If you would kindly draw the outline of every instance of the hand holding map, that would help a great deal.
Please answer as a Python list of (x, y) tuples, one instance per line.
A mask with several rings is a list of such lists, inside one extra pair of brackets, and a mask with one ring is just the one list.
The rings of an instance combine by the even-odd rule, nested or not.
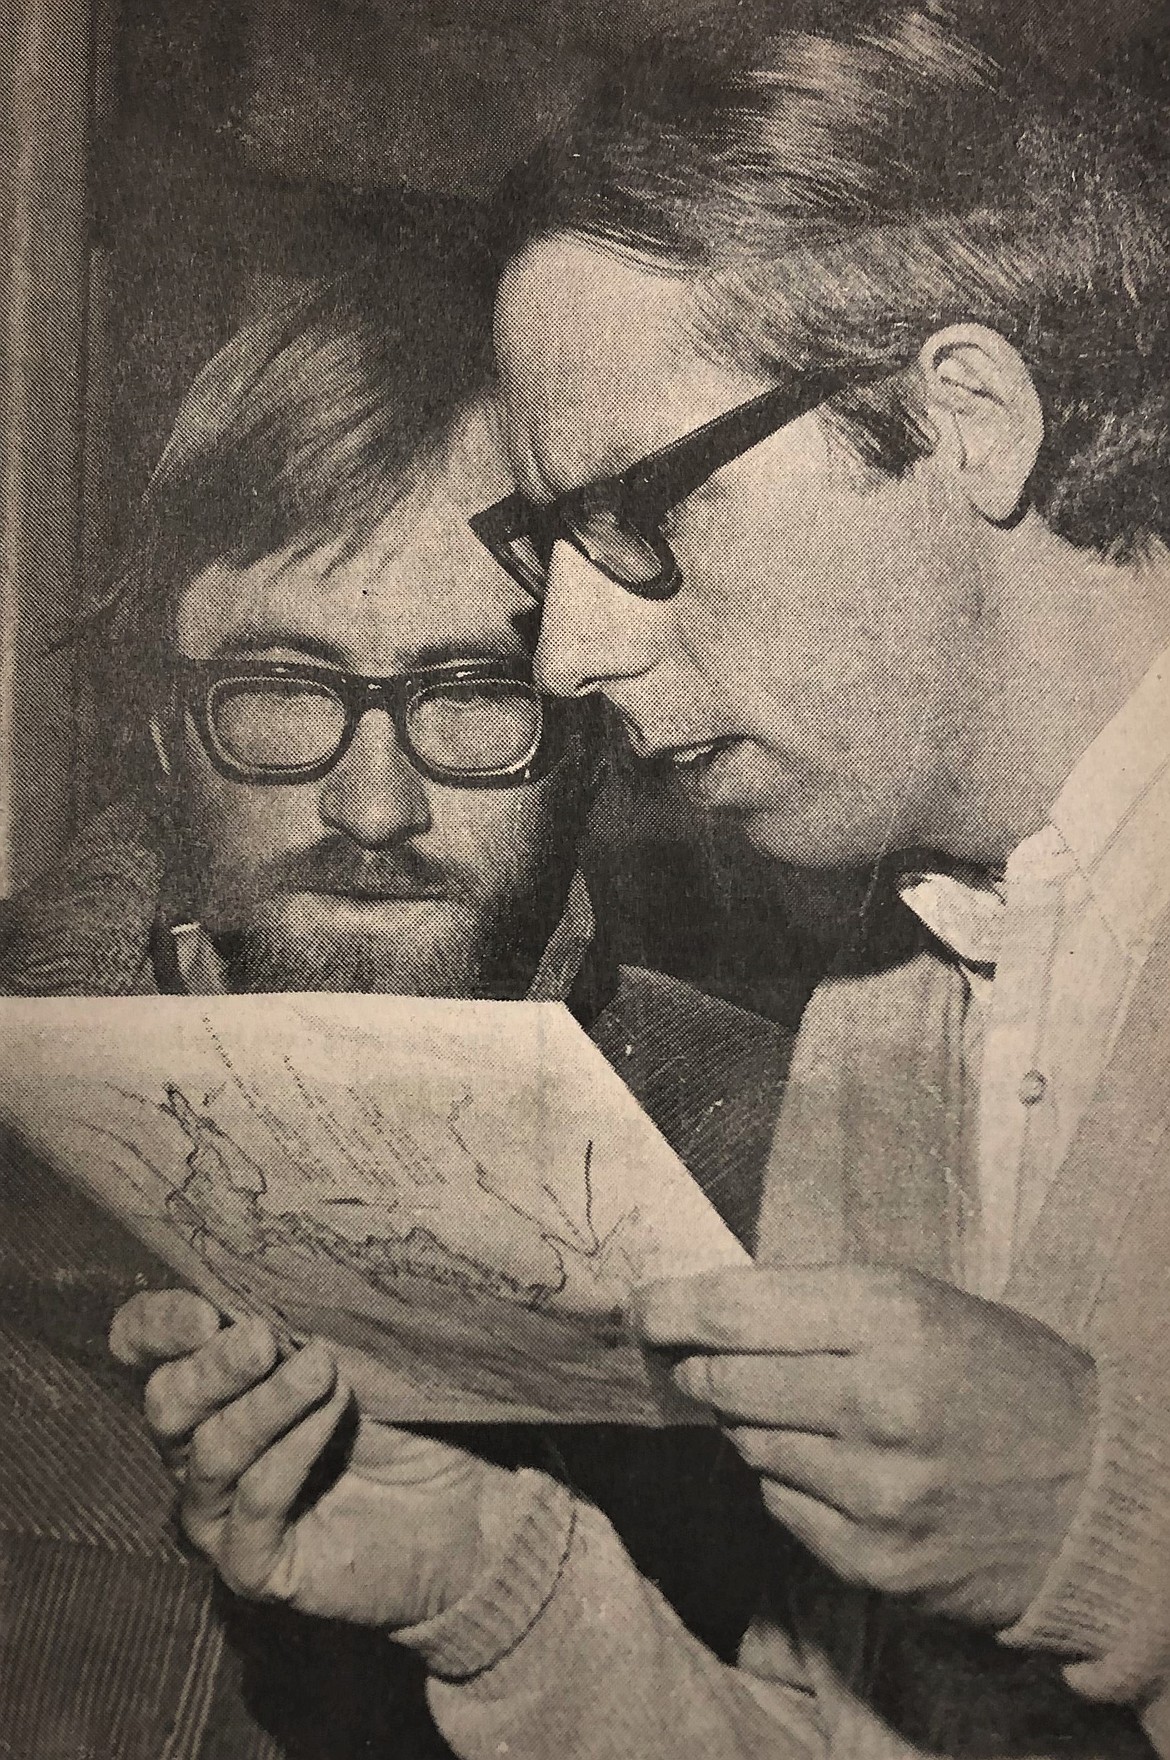
[(398, 1422), (552, 1418), (656, 1423), (694, 1417), (620, 1324), (628, 1293), (644, 1280), (742, 1262), (748, 1257), (612, 1069), (560, 1004), (451, 1002), (384, 997), (311, 996), (9, 1000), (0, 1003), (0, 1122), (58, 1174), (86, 1190), (222, 1308), (262, 1313), (288, 1341), (321, 1334), (333, 1343), (369, 1415)]

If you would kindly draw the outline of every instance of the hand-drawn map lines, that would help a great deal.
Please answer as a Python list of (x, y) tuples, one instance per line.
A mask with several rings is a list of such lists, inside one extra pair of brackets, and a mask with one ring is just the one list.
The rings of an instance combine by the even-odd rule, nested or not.
[[(549, 1274), (524, 1278), (451, 1242), (425, 1223), (412, 1219), (401, 1233), (371, 1233), (358, 1240), (337, 1230), (313, 1210), (266, 1208), (270, 1183), (265, 1170), (210, 1110), (223, 1088), (204, 1093), (202, 1110), (171, 1080), (160, 1101), (110, 1083), (119, 1097), (162, 1114), (177, 1126), (187, 1144), (178, 1181), (132, 1138), (89, 1119), (81, 1123), (110, 1141), (155, 1178), (152, 1190), (130, 1175), (132, 1185), (157, 1210), (161, 1185), (164, 1209), (187, 1243), (223, 1276), (222, 1251), (239, 1261), (270, 1259), (274, 1248), (332, 1261), (383, 1292), (401, 1294), (403, 1282), (415, 1278), (477, 1294), (493, 1294), (539, 1312), (568, 1290), (572, 1271), (597, 1287), (628, 1288), (641, 1270), (635, 1240), (640, 1211), (632, 1205), (602, 1234), (595, 1223), (594, 1141), (586, 1144), (580, 1181), (560, 1192), (549, 1180), (540, 1185), (554, 1213), (551, 1222), (509, 1194), (476, 1155), (458, 1124), (472, 1096), (467, 1090), (451, 1105), (444, 1123), (452, 1151), (462, 1156), (478, 1190), (521, 1222), (552, 1257)], [(387, 1117), (369, 1091), (343, 1090), (362, 1117), (366, 1129), (347, 1133), (325, 1096), (312, 1088), (286, 1054), (281, 1061), (311, 1122), (354, 1175), (375, 1182), (379, 1215), (404, 1206), (395, 1178), (413, 1188), (407, 1208), (413, 1218), (429, 1207), (419, 1197), (427, 1185), (442, 1187), (454, 1183), (409, 1131)], [(249, 1114), (267, 1133), (294, 1180), (310, 1192), (333, 1173), (310, 1143), (243, 1076), (207, 1016), (201, 1023), (215, 1054)], [(317, 1196), (314, 1201), (365, 1206), (363, 1198)], [(566, 1199), (580, 1197), (579, 1216), (574, 1216)]]

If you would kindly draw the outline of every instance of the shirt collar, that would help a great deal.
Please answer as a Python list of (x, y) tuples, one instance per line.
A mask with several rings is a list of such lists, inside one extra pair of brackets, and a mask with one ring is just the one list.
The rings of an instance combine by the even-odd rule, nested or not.
[[(543, 952), (526, 996), (531, 1001), (568, 1001), (574, 993), (596, 936), (596, 922), (585, 878), (578, 872), (573, 879), (563, 912)], [(156, 964), (159, 968), (160, 987), (194, 995), (223, 995), (228, 989), (226, 964), (210, 935), (197, 920), (159, 926), (155, 939)]]
[(1004, 913), (1003, 880), (968, 868), (949, 870), (922, 869), (902, 875), (898, 888), (901, 899), (931, 933), (959, 960), (976, 991), (990, 982), (999, 951)]
[(1096, 866), (1119, 828), (1132, 816), (1152, 783), (1170, 767), (1170, 653), (1169, 649), (1160, 655), (1128, 700), (1097, 737), (1071, 772), (1049, 815), (1085, 872)]
[[(1170, 868), (1166, 806), (1170, 804), (1170, 650), (1160, 655), (1131, 696), (1084, 753), (1058, 795), (1047, 824), (1017, 847), (1002, 875), (960, 866), (906, 872), (897, 888), (904, 903), (961, 962), (977, 989), (989, 980), (999, 951), (1007, 893), (1016, 886), (1061, 884), (1074, 866), (1085, 877), (1122, 946), (1131, 947), (1145, 939), (1170, 904)], [(1151, 838), (1159, 838), (1163, 854), (1152, 860)]]

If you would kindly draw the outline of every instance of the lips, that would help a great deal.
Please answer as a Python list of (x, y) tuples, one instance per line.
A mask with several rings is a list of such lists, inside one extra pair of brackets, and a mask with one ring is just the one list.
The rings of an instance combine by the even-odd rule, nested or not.
[(650, 749), (646, 755), (656, 767), (686, 778), (697, 778), (706, 775), (722, 755), (743, 743), (739, 737), (728, 735), (707, 741)]
[(347, 839), (332, 836), (312, 848), (271, 862), (258, 877), (263, 891), (273, 894), (296, 894), (359, 904), (402, 903), (448, 900), (462, 895), (462, 876), (448, 866), (435, 861), (407, 843), (376, 851), (360, 851)]

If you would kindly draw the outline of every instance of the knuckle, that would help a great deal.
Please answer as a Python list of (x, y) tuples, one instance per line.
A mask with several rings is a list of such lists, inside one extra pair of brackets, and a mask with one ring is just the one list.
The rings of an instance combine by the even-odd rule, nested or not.
[(873, 1586), (865, 1568), (863, 1556), (856, 1545), (842, 1543), (831, 1548), (818, 1549), (823, 1560), (847, 1586)]
[(143, 1297), (141, 1293), (131, 1297), (117, 1309), (112, 1319), (108, 1334), (108, 1342), (111, 1352), (118, 1361), (131, 1366), (136, 1363), (141, 1349), (141, 1327), (140, 1310)]
[(925, 1391), (918, 1377), (910, 1371), (871, 1381), (867, 1395), (863, 1398), (863, 1419), (867, 1432), (874, 1442), (894, 1446), (908, 1444), (921, 1435), (926, 1424), (927, 1406)]
[[(860, 1561), (858, 1531), (852, 1524), (814, 1526), (809, 1522), (794, 1530), (803, 1541), (832, 1572), (848, 1585), (864, 1585), (866, 1580)], [(780, 1490), (773, 1494), (771, 1487), (764, 1485), (763, 1500), (770, 1513), (786, 1526), (793, 1526), (787, 1502)]]
[(873, 1480), (872, 1519), (880, 1523), (897, 1524), (904, 1530), (917, 1529), (926, 1525), (934, 1494), (934, 1476), (927, 1464), (899, 1460), (886, 1465)]
[(674, 1373), (677, 1384), (688, 1397), (700, 1403), (716, 1404), (720, 1390), (719, 1381), (710, 1359), (701, 1355), (684, 1358), (676, 1367)]
[(874, 1299), (874, 1343), (883, 1345), (889, 1342), (899, 1346), (918, 1342), (922, 1335), (923, 1311), (923, 1282), (915, 1273), (897, 1267), (886, 1267), (875, 1273), (871, 1288)]
[(176, 1359), (169, 1367), (170, 1396), (176, 1412), (184, 1412), (191, 1422), (196, 1422), (202, 1414), (214, 1382), (215, 1353), (213, 1346)]
[(227, 1588), (233, 1593), (254, 1601), (266, 1599), (263, 1578), (256, 1572), (245, 1549), (229, 1543), (222, 1547), (216, 1561), (217, 1572)]
[(208, 1420), (197, 1429), (192, 1440), (188, 1465), (189, 1476), (197, 1479), (215, 1481), (223, 1477), (227, 1463), (223, 1421), (217, 1416)]
[(880, 1473), (866, 1478), (859, 1487), (854, 1507), (856, 1514), (866, 1520), (879, 1524), (896, 1524), (905, 1516), (908, 1500), (907, 1489), (903, 1480), (894, 1474)]
[(773, 1431), (756, 1426), (738, 1426), (729, 1432), (732, 1442), (745, 1463), (755, 1471), (762, 1471), (774, 1465), (775, 1451), (775, 1440)]
[[(771, 1516), (811, 1546), (812, 1539), (804, 1524), (794, 1519), (787, 1493), (788, 1487), (765, 1480), (761, 1488), (762, 1501)], [(832, 1563), (825, 1548), (817, 1547), (818, 1552), (827, 1562)]]
[(740, 1272), (704, 1280), (695, 1291), (696, 1314), (705, 1339), (713, 1346), (733, 1354), (742, 1346), (745, 1336), (749, 1334), (755, 1338), (768, 1329), (768, 1317), (773, 1313), (781, 1286), (780, 1280), (774, 1272), (753, 1269), (747, 1274)]
[(870, 1295), (880, 1308), (898, 1307), (908, 1300), (912, 1288), (910, 1275), (905, 1269), (895, 1266), (881, 1266), (873, 1269), (866, 1275)]
[(705, 1288), (696, 1301), (696, 1317), (704, 1339), (716, 1347), (729, 1347), (735, 1343), (741, 1330), (738, 1305), (720, 1297), (718, 1293)]
[(131, 1296), (114, 1315), (109, 1334), (110, 1349), (117, 1358), (131, 1366), (169, 1357), (198, 1348), (218, 1326), (218, 1316), (210, 1304), (190, 1291), (178, 1289), (142, 1291)]
[(179, 1527), (191, 1546), (203, 1556), (215, 1560), (218, 1528), (185, 1498), (180, 1504), (177, 1517)]
[(224, 1366), (237, 1373), (256, 1375), (266, 1371), (271, 1367), (275, 1352), (275, 1342), (270, 1328), (262, 1320), (251, 1318), (235, 1324), (222, 1335), (222, 1359)]
[(169, 1364), (153, 1372), (146, 1384), (143, 1396), (143, 1408), (146, 1423), (153, 1435), (161, 1441), (171, 1441), (183, 1434), (186, 1414), (175, 1386), (175, 1372)]
[(859, 1542), (856, 1556), (857, 1580), (882, 1593), (894, 1596), (907, 1595), (918, 1586), (918, 1577), (912, 1552), (890, 1541), (867, 1538)]
[(247, 1524), (272, 1514), (274, 1503), (265, 1473), (254, 1468), (242, 1474), (237, 1486), (233, 1507), (235, 1518)]

